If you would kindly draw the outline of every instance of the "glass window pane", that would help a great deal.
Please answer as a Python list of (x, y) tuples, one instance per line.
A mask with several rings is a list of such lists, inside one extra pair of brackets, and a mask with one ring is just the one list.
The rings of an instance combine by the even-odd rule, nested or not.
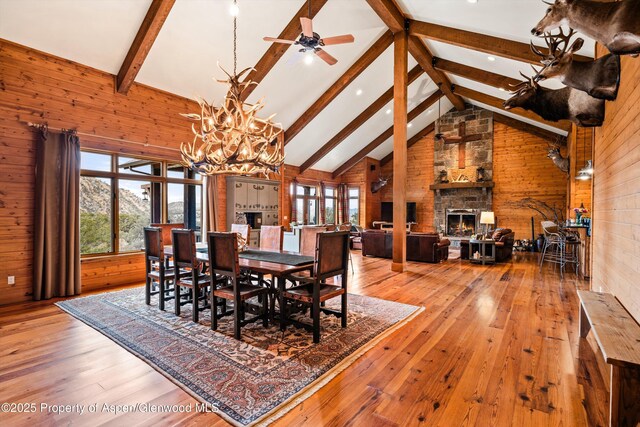
[(295, 219), (298, 224), (303, 224), (304, 222), (304, 199), (300, 198), (296, 198), (296, 217)]
[(314, 196), (316, 195), (316, 188), (314, 187), (308, 187), (309, 191), (309, 195)]
[(327, 198), (325, 201), (325, 219), (326, 223), (331, 224), (335, 224), (335, 199), (331, 198)]
[(103, 154), (81, 151), (81, 169), (88, 170), (98, 171), (111, 172), (111, 155)]
[(167, 177), (174, 178), (185, 178), (185, 169), (183, 165), (179, 164), (171, 164), (171, 163), (167, 165)]
[(80, 181), (80, 248), (81, 254), (94, 254), (112, 252), (112, 185), (110, 179), (81, 176)]
[(132, 174), (148, 176), (160, 176), (162, 172), (161, 163), (156, 161), (128, 157), (118, 156), (118, 172)]
[(349, 197), (358, 197), (359, 195), (359, 189), (357, 188), (349, 188), (348, 193), (349, 193)]
[(119, 232), (119, 249), (121, 252), (130, 251), (135, 251), (144, 249), (144, 227), (148, 226), (152, 221), (151, 212), (153, 193), (150, 182), (129, 180), (119, 180), (119, 222), (118, 226)]
[(309, 224), (317, 224), (317, 204), (315, 199), (309, 199), (308, 202), (308, 206)]
[(349, 200), (349, 222), (353, 224), (359, 224), (359, 200), (357, 199), (352, 198), (350, 199)]
[(298, 185), (296, 189), (296, 194), (299, 195), (304, 195), (305, 193), (305, 189), (306, 187)]
[(325, 196), (328, 197), (335, 197), (335, 191), (337, 191), (333, 188), (325, 188)]
[(168, 183), (167, 201), (168, 205), (167, 218), (169, 223), (180, 224), (185, 224), (184, 209), (184, 198), (185, 188), (184, 184), (178, 184)]

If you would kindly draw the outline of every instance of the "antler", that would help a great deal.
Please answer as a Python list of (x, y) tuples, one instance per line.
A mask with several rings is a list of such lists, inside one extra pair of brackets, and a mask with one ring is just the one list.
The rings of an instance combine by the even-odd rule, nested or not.
[[(544, 37), (545, 41), (549, 47), (549, 59), (557, 59), (563, 56), (566, 52), (569, 47), (571, 37), (576, 34), (576, 31), (571, 28), (570, 27), (569, 32), (566, 36), (561, 26), (559, 29), (559, 33), (555, 35), (551, 33), (545, 33)], [(561, 44), (563, 44), (561, 51), (559, 53), (558, 49)]]

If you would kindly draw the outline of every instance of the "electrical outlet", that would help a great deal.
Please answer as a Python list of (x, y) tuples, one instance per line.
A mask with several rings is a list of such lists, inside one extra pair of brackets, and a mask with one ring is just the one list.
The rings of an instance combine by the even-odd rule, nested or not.
[(15, 276), (8, 276), (8, 285), (15, 285)]

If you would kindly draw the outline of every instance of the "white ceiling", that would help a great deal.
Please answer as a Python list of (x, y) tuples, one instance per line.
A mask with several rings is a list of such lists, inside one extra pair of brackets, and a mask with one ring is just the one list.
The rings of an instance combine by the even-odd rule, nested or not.
[[(117, 73), (152, 0), (0, 0), (0, 37), (111, 73)], [(232, 72), (232, 17), (227, 13), (232, 0), (177, 0), (136, 79), (137, 82), (190, 98), (199, 96), (219, 102), (226, 92), (225, 86), (213, 80), (225, 76), (217, 67), (217, 62)], [(264, 116), (277, 113), (276, 120), (286, 128), (293, 123), (386, 31), (386, 27), (364, 0), (329, 0), (314, 19), (314, 30), (324, 37), (349, 33), (355, 35), (355, 43), (325, 48), (340, 61), (333, 68), (318, 60), (309, 66), (301, 61), (295, 49), (289, 49), (250, 96), (249, 103), (265, 97)], [(474, 5), (465, 0), (398, 0), (400, 7), (412, 18), (528, 43), (531, 29), (547, 8), (540, 0), (479, 0)], [(393, 70), (392, 51), (390, 47), (346, 88), (300, 133), (286, 146), (286, 163), (300, 165), (392, 85)], [(238, 23), (238, 69), (253, 66), (269, 47), (262, 36), (277, 37), (299, 8), (305, 4), (304, 0), (239, 0), (240, 12)], [(392, 124), (392, 114), (387, 114), (390, 105), (383, 108), (315, 165), (316, 169), (333, 171)], [(519, 71), (530, 73), (529, 64), (498, 57), (489, 62), (486, 54), (424, 39), (435, 56), (519, 79)], [(436, 86), (424, 74), (409, 87), (409, 111), (433, 92)], [(451, 75), (452, 83), (505, 99), (509, 94), (492, 87)], [(431, 112), (425, 112), (415, 119), (408, 131), (409, 138), (437, 118), (437, 103)], [(379, 159), (392, 152), (392, 137), (369, 155)], [(501, 113), (555, 132), (560, 130), (502, 111)], [(592, 56), (594, 44), (587, 41), (580, 54)], [(447, 112), (453, 105), (443, 97), (441, 111)], [(544, 84), (556, 88), (562, 86), (554, 81)], [(410, 56), (410, 69), (417, 63)], [(491, 109), (474, 101), (465, 101)]]

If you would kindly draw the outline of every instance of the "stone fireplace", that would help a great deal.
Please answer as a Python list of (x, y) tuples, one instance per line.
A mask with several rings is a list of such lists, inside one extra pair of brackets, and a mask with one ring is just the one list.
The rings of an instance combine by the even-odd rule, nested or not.
[[(465, 111), (452, 111), (441, 117), (436, 131), (450, 137), (455, 136), (467, 136), (470, 141), (459, 143), (441, 140), (437, 140), (434, 145), (434, 174), (437, 181), (429, 187), (435, 192), (434, 203), (434, 225), (437, 230), (450, 237), (455, 246), (455, 240), (464, 239), (478, 232), (478, 224), (481, 211), (492, 211), (493, 167), (493, 112), (478, 107), (469, 106)], [(483, 180), (478, 180), (478, 168), (484, 168)], [(439, 176), (446, 170), (446, 182), (440, 182)], [(464, 122), (463, 135), (459, 132), (461, 122)]]

